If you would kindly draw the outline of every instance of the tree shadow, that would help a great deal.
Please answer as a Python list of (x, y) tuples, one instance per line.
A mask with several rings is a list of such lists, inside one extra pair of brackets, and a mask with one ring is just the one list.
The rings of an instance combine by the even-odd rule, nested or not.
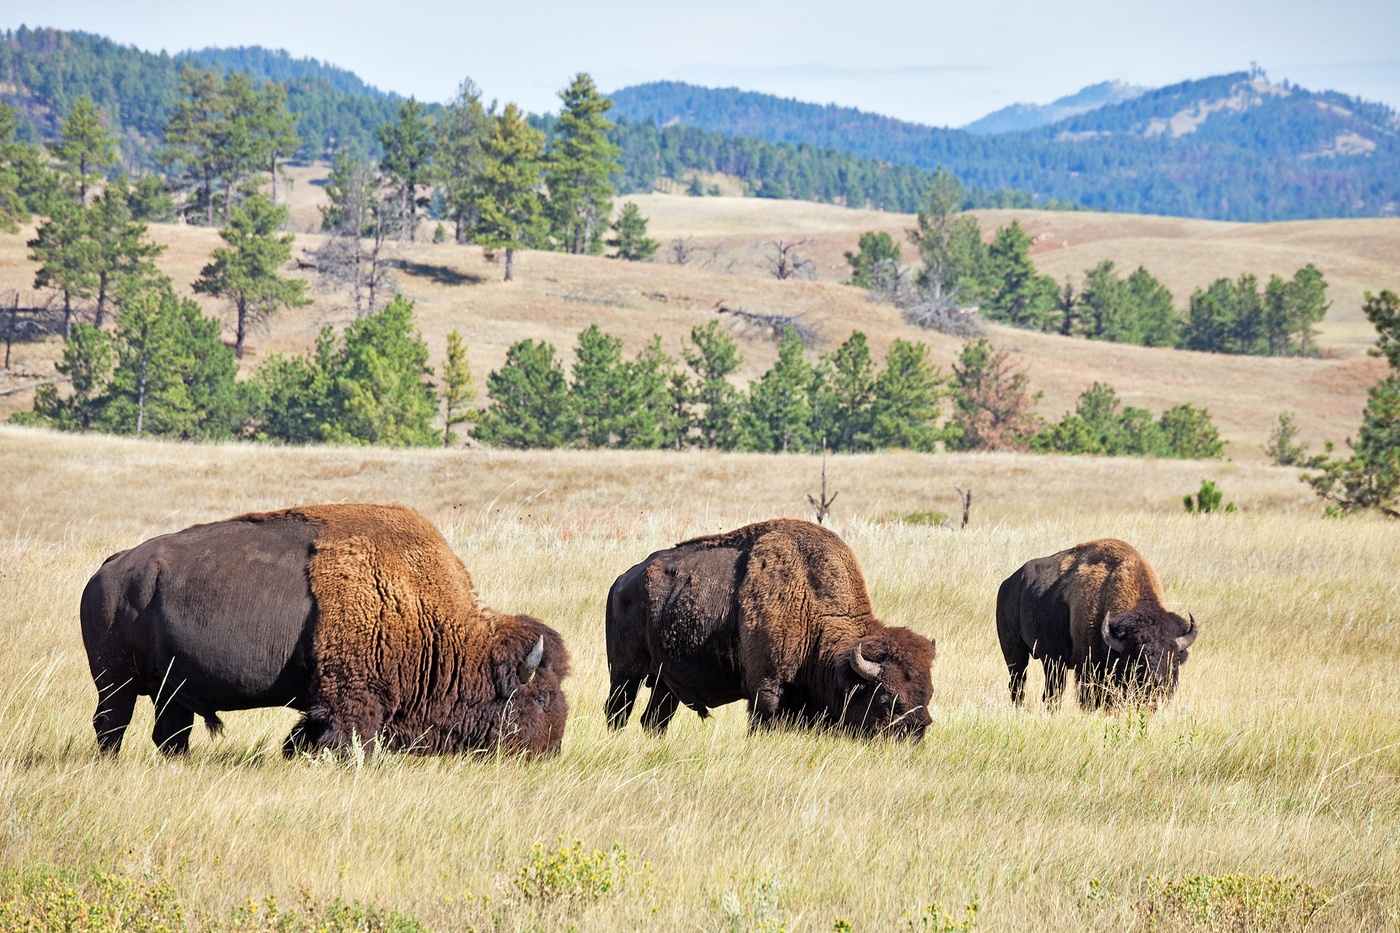
[(399, 260), (394, 263), (404, 274), (416, 277), (426, 278), (438, 284), (453, 286), (474, 285), (481, 284), (486, 280), (482, 276), (461, 272), (446, 266), (421, 263), (408, 260)]

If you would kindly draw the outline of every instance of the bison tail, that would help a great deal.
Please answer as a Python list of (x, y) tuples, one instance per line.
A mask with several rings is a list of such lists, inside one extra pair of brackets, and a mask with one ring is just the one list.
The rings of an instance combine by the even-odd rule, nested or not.
[(205, 725), (211, 735), (216, 736), (221, 735), (224, 729), (224, 724), (217, 714), (212, 713), (204, 716)]

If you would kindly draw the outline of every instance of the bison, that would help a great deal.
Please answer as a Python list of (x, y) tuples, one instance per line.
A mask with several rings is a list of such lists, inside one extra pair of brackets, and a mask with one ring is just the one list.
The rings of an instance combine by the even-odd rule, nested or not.
[(741, 700), (748, 702), (750, 725), (755, 728), (779, 719), (868, 735), (883, 732), (920, 739), (928, 724), (934, 642), (904, 627), (887, 627), (874, 615), (857, 559), (833, 532), (806, 521), (779, 519), (747, 525), (731, 532), (693, 539), (652, 554), (617, 578), (610, 591), (606, 611), (606, 641), (611, 684), (605, 711), (610, 728), (620, 729), (629, 718), (639, 687), (646, 681), (652, 692), (640, 722), (647, 731), (663, 733), (681, 702), (705, 718), (710, 708)]
[(1044, 701), (1055, 708), (1064, 688), (1067, 668), (1074, 668), (1082, 706), (1095, 707), (1129, 696), (1155, 703), (1174, 694), (1179, 670), (1199, 632), (1193, 616), (1188, 620), (1164, 608), (1162, 587), (1154, 571), (1133, 547), (1117, 539), (1099, 539), (1026, 563), (1000, 584), (997, 601), (997, 625), (1001, 648), (1010, 673), (1010, 694), (1015, 705), (1023, 702), (1027, 667), (1032, 657), (1041, 659), (1045, 673)]
[(284, 744), (285, 755), (379, 738), (387, 748), (435, 754), (496, 747), (506, 751), (555, 752), (560, 745), (568, 709), (560, 684), (568, 672), (569, 656), (560, 635), (535, 617), (498, 613), (479, 604), (467, 571), (438, 530), (422, 515), (404, 507), (354, 504), (313, 506), (249, 514), (164, 535), (109, 557), (83, 590), (81, 630), (99, 700), (93, 722), (101, 750), (118, 753), (138, 696), (149, 696), (157, 709), (152, 739), (165, 754), (184, 753), (196, 714), (217, 732), (219, 711), (284, 706), (304, 713)]

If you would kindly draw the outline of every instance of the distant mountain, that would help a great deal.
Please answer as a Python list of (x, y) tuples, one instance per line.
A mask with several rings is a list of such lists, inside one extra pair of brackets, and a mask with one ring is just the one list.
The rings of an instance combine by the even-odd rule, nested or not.
[(312, 58), (294, 58), (285, 50), (272, 50), (257, 46), (226, 48), (213, 47), (179, 53), (175, 59), (189, 61), (205, 68), (213, 67), (228, 72), (246, 72), (262, 80), (272, 80), (285, 83), (306, 80), (322, 80), (342, 94), (400, 101), (404, 99), (400, 95), (383, 91), (366, 83), (355, 73)]
[(1074, 94), (1062, 97), (1046, 105), (1016, 103), (1000, 109), (962, 127), (967, 132), (978, 134), (991, 134), (1022, 131), (1050, 124), (1109, 105), (1123, 102), (1138, 97), (1150, 89), (1118, 81), (1107, 81), (1085, 87)]
[(968, 184), (985, 190), (1016, 189), (1105, 210), (1253, 221), (1339, 216), (1372, 216), (1400, 214), (1400, 118), (1390, 108), (1332, 92), (1315, 92), (1293, 85), (1274, 85), (1244, 72), (1179, 83), (1047, 125), (1014, 133), (978, 134), (911, 123), (832, 105), (819, 105), (750, 92), (662, 82), (625, 88), (612, 94), (618, 114), (632, 120), (701, 128), (725, 134), (842, 150), (856, 156), (926, 169), (947, 168)]

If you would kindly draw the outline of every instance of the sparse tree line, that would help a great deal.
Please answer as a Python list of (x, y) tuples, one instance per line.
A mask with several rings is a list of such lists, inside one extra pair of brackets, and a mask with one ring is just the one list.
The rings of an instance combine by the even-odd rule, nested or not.
[(1061, 288), (1051, 277), (1038, 273), (1028, 253), (1033, 242), (1016, 221), (997, 230), (990, 243), (984, 243), (979, 221), (961, 211), (962, 188), (953, 176), (939, 171), (907, 238), (919, 253), (920, 266), (914, 272), (901, 265), (901, 248), (888, 233), (863, 233), (856, 252), (845, 254), (852, 270), (851, 283), (871, 289), (911, 310), (911, 320), (935, 310), (930, 322), (957, 321), (952, 309), (974, 307), (988, 320), (1023, 328), (1099, 340), (1223, 353), (1280, 356), (1316, 356), (1316, 327), (1330, 306), (1326, 299), (1327, 282), (1316, 267), (1309, 263), (1288, 280), (1274, 274), (1261, 290), (1256, 276), (1244, 273), (1236, 280), (1222, 278), (1191, 294), (1185, 314), (1177, 310), (1173, 294), (1141, 265), (1124, 278), (1107, 259), (1087, 271), (1078, 290), (1068, 280)]

